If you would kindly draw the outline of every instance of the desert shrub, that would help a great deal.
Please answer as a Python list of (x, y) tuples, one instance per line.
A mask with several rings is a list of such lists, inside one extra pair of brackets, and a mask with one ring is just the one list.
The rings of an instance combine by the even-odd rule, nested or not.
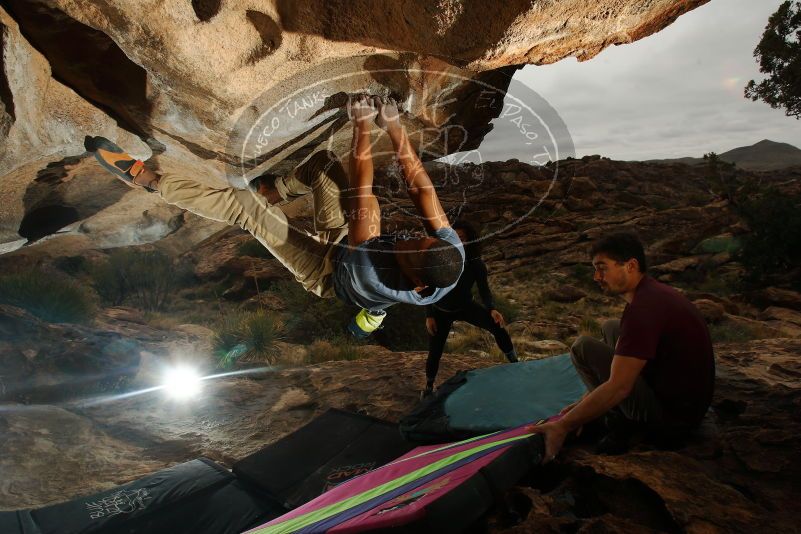
[(55, 259), (53, 263), (54, 267), (72, 276), (74, 276), (86, 272), (89, 267), (89, 261), (83, 256), (67, 256), (65, 257), (60, 257)]
[(714, 343), (730, 342), (742, 342), (769, 337), (757, 326), (752, 326), (735, 323), (731, 321), (726, 320), (709, 325), (710, 335)]
[(590, 316), (584, 316), (581, 320), (578, 329), (578, 335), (584, 335), (596, 338), (600, 338), (603, 336), (601, 326), (595, 318)]
[(714, 271), (707, 272), (704, 280), (696, 286), (697, 291), (712, 293), (721, 296), (729, 296), (736, 293), (741, 284), (741, 270), (738, 263), (734, 262), (727, 264), (728, 269), (719, 268)]
[(91, 271), (94, 287), (103, 300), (108, 304), (119, 305), (129, 299), (145, 310), (163, 310), (173, 292), (193, 279), (188, 266), (180, 264), (176, 266), (169, 256), (158, 250), (119, 249), (111, 253), (107, 262), (95, 265)]
[(593, 278), (594, 276), (594, 268), (591, 263), (580, 262), (570, 266), (569, 273), (572, 279), (572, 283), (578, 287), (595, 291), (599, 288)]
[(240, 244), (237, 250), (238, 255), (251, 257), (268, 259), (273, 257), (266, 248), (265, 246), (255, 239), (250, 239)]
[(329, 361), (348, 361), (357, 360), (365, 357), (365, 353), (362, 348), (351, 340), (345, 337), (341, 337), (330, 340), (316, 340), (307, 347), (307, 352), (306, 363), (313, 364)]
[(90, 270), (93, 286), (104, 303), (110, 305), (115, 306), (121, 304), (125, 300), (127, 293), (122, 273), (115, 268), (111, 258), (110, 261), (93, 265)]
[(277, 361), (277, 355), (275, 349), (275, 342), (282, 338), (283, 324), (276, 318), (261, 310), (254, 312), (237, 312), (224, 315), (215, 329), (215, 334), (213, 340), (213, 350), (218, 359), (219, 366), (223, 368), (229, 368), (237, 361), (262, 361), (272, 364)]
[(177, 277), (171, 260), (165, 253), (156, 250), (136, 252), (128, 255), (128, 262), (121, 266), (124, 285), (142, 308), (149, 310), (159, 310), (163, 309), (168, 297), (177, 285)]
[(516, 282), (528, 282), (533, 278), (540, 275), (540, 274), (534, 267), (530, 266), (521, 266), (511, 271), (512, 276)]
[(716, 254), (725, 252), (733, 254), (737, 253), (740, 250), (742, 245), (741, 241), (738, 237), (730, 236), (716, 236), (707, 238), (698, 243), (691, 251), (694, 254)]
[[(741, 202), (740, 211), (752, 231), (744, 237), (739, 257), (748, 274), (747, 281), (756, 284), (770, 283), (786, 275), (801, 264), (801, 212), (798, 208), (801, 203), (801, 198), (787, 195), (775, 189), (769, 189)], [(798, 279), (795, 279), (796, 286), (801, 285)]]
[(570, 269), (572, 277), (578, 282), (585, 282), (592, 279), (594, 272), (592, 265), (588, 263), (575, 263)]
[(360, 311), (355, 307), (346, 305), (337, 299), (322, 299), (304, 290), (302, 286), (294, 281), (281, 281), (272, 285), (268, 290), (278, 295), (285, 307), (283, 314), (285, 318), (287, 336), (296, 341), (308, 343), (315, 339), (334, 339), (342, 335), (345, 326), (353, 315)]
[(174, 271), (173, 276), (174, 284), (176, 289), (180, 289), (192, 287), (198, 283), (199, 281), (194, 272), (194, 264), (189, 261), (184, 259), (173, 262), (173, 267)]
[(394, 351), (404, 351), (427, 350), (429, 337), (425, 326), (425, 307), (406, 304), (398, 304), (387, 309), (387, 315), (382, 324), (382, 328), (371, 337), (378, 343)]
[(715, 194), (730, 201), (735, 202), (737, 194), (738, 182), (734, 163), (722, 161), (716, 153), (711, 152), (703, 155), (706, 165), (706, 178), (709, 183), (711, 191)]
[(92, 319), (96, 311), (95, 298), (92, 292), (73, 279), (56, 272), (32, 270), (25, 272), (0, 276), (0, 303), (23, 308), (40, 319), (51, 322), (85, 323)]

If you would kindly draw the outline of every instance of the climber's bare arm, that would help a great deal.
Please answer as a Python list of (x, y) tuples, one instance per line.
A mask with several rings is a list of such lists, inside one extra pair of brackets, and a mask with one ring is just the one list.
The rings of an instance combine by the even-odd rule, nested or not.
[(430, 232), (450, 225), (432, 182), (410, 142), (405, 130), (400, 122), (398, 109), (396, 104), (393, 100), (381, 101), (376, 100), (379, 108), (376, 120), (377, 124), (386, 130), (393, 144), (397, 157), (402, 168), (408, 194), (418, 212), (423, 218), (426, 229)]
[(356, 246), (370, 239), (380, 235), (381, 227), (379, 204), (372, 190), (374, 174), (371, 147), (371, 140), (372, 120), (375, 115), (376, 111), (368, 97), (363, 96), (353, 100), (349, 104), (349, 110), (353, 123), (353, 134), (350, 157), (348, 203), (348, 243), (352, 246)]

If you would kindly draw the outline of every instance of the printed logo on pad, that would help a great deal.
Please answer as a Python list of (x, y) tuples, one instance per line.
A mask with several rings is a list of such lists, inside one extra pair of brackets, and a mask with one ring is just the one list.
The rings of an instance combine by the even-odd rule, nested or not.
[(380, 509), (371, 515), (382, 515), (400, 509), (407, 507), (423, 498), (440, 490), (448, 485), (451, 478), (447, 477), (427, 486), (414, 490), (389, 501)]

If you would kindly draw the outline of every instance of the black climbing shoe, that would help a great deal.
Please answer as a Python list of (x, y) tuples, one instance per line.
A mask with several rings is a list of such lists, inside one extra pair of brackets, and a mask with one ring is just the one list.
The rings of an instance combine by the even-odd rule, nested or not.
[(634, 435), (638, 427), (636, 423), (626, 418), (616, 410), (612, 410), (604, 416), (604, 424), (606, 428), (606, 433), (596, 445), (596, 454), (619, 455), (627, 452), (631, 444)]
[(420, 396), (420, 400), (425, 400), (432, 397), (434, 393), (433, 388), (432, 386), (426, 386), (426, 388), (422, 390)]
[(608, 432), (597, 444), (595, 448), (596, 454), (609, 455), (620, 455), (625, 453), (629, 450), (631, 438), (630, 434), (615, 432)]

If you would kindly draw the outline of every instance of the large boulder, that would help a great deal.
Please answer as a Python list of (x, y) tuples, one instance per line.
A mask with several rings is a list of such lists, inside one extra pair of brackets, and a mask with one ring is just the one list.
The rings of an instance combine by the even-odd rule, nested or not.
[[(536, 3), (523, 0), (494, 4), (492, 17), (487, 17), (484, 3), (464, 0), (375, 2), (342, 0), (270, 1), (170, 0), (156, 3), (143, 0), (7, 0), (0, 9), (0, 45), (5, 63), (0, 79), (0, 198), (4, 205), (0, 218), (0, 252), (26, 244), (19, 227), (26, 215), (33, 235), (52, 233), (119, 202), (123, 189), (79, 199), (29, 190), (41, 170), (84, 157), (84, 135), (105, 135), (162, 172), (184, 173), (212, 185), (242, 187), (244, 180), (265, 171), (286, 172), (323, 145), (343, 155), (351, 139), (343, 109), (348, 94), (359, 92), (394, 96), (405, 103), (404, 121), (427, 158), (477, 147), (502, 109), (504, 95), (517, 64), (549, 64), (569, 56), (587, 60), (609, 45), (632, 42), (658, 31), (706, 0), (654, 0), (648, 3), (615, 0)], [(163, 237), (176, 230), (163, 225), (144, 235), (123, 231), (119, 240), (103, 239), (103, 246), (122, 246)], [(142, 192), (129, 192), (137, 199), (125, 208), (133, 225), (154, 201)], [(377, 146), (379, 164), (389, 162), (385, 138)], [(90, 167), (76, 177), (83, 182), (100, 169)], [(91, 183), (112, 187), (107, 176)], [(74, 232), (92, 232), (91, 227), (76, 226)]]
[(767, 307), (774, 306), (789, 308), (797, 311), (801, 311), (801, 293), (782, 288), (770, 287), (757, 290), (750, 295), (751, 300), (758, 304), (763, 305)]

